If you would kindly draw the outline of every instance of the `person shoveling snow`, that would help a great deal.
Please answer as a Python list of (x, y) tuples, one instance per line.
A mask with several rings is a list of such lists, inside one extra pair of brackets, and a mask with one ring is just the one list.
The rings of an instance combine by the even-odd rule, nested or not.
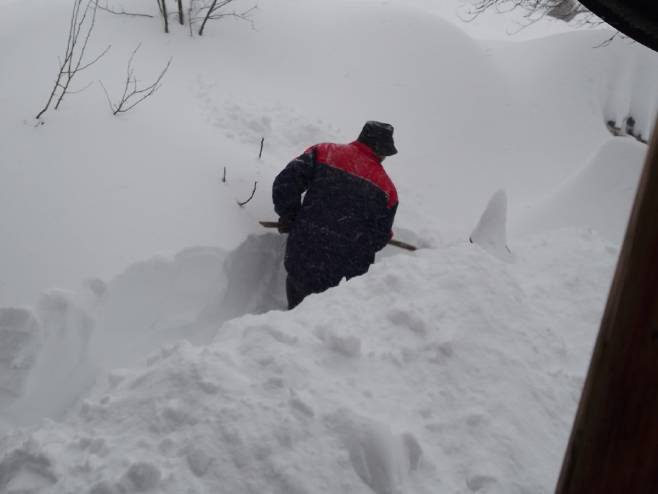
[(273, 182), (273, 199), (275, 212), (279, 215), (279, 232), (290, 234), (287, 242), (284, 263), (287, 272), (286, 289), (289, 307), (294, 309), (308, 294), (321, 292), (340, 283), (343, 278), (349, 279), (366, 273), (375, 258), (375, 253), (385, 247), (392, 237), (392, 227), (398, 204), (397, 190), (382, 166), (383, 159), (397, 153), (394, 143), (392, 126), (383, 122), (367, 121), (357, 140), (348, 144), (323, 143), (312, 146), (286, 166)]

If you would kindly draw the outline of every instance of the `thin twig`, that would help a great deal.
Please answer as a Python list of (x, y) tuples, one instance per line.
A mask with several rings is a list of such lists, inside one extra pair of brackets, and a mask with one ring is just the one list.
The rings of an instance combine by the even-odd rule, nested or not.
[(111, 49), (112, 45), (108, 45), (105, 50), (94, 59), (90, 62), (82, 66), (77, 69), (78, 71), (83, 70), (87, 68), (98, 61), (101, 58)]
[(93, 85), (93, 81), (92, 81), (82, 88), (77, 90), (70, 90), (69, 89), (68, 94), (78, 94), (83, 92)]
[[(68, 59), (68, 68), (66, 72), (67, 76), (60, 96), (54, 108), (58, 109), (64, 97), (68, 93), (68, 88), (73, 78), (78, 72), (87, 68), (91, 65), (96, 62), (109, 51), (111, 45), (107, 47), (104, 51), (91, 62), (81, 68), (82, 61), (95, 24), (97, 9), (96, 3), (89, 0), (87, 4), (83, 15), (77, 26), (77, 31), (74, 37), (71, 46), (71, 55)], [(73, 52), (77, 43), (78, 36), (81, 31), (90, 10), (91, 4), (95, 5), (91, 9), (91, 17), (88, 29), (81, 48), (74, 66), (73, 61), (74, 57)]]
[(114, 115), (114, 108), (109, 94), (107, 90), (102, 81), (99, 80), (99, 82), (104, 91), (105, 95), (111, 111)]
[(212, 0), (210, 5), (202, 7), (199, 12), (206, 10), (206, 14), (201, 17), (195, 17), (194, 19), (190, 19), (191, 22), (203, 19), (198, 33), (202, 37), (207, 21), (210, 20), (214, 20), (226, 17), (233, 17), (250, 22), (253, 28), (253, 23), (248, 17), (251, 12), (257, 8), (255, 6), (241, 13), (236, 12), (224, 13), (219, 13), (220, 9), (221, 9), (233, 1), (234, 0)]
[(194, 8), (195, 0), (190, 0), (189, 4), (188, 13), (188, 25), (189, 29), (190, 37), (194, 37), (193, 24), (192, 20)]
[(520, 10), (524, 21), (514, 33), (518, 33), (527, 27), (547, 17), (558, 19), (568, 22), (573, 21), (580, 24), (589, 24), (593, 26), (600, 25), (604, 22), (588, 10), (581, 4), (572, 0), (477, 0), (470, 5), (464, 16), (460, 13), (459, 17), (465, 22), (471, 22), (488, 10), (494, 10), (498, 13), (505, 14)]
[(154, 16), (149, 14), (139, 13), (128, 12), (124, 10), (118, 11), (111, 9), (107, 6), (107, 1), (105, 6), (101, 5), (97, 2), (96, 2), (99, 9), (106, 12), (116, 15), (123, 15), (135, 17), (139, 17), (154, 18)]
[(113, 115), (127, 112), (146, 99), (154, 94), (161, 86), (161, 81), (171, 65), (173, 58), (170, 58), (165, 66), (154, 82), (150, 85), (138, 90), (137, 79), (134, 74), (133, 62), (136, 54), (141, 46), (141, 41), (132, 52), (129, 58), (126, 71), (126, 75), (124, 83), (123, 92), (117, 104), (112, 103), (109, 93), (105, 87), (101, 82)]
[(602, 42), (594, 46), (594, 48), (600, 48), (609, 46), (614, 40), (618, 38), (622, 39), (626, 39), (627, 37), (618, 31), (614, 33), (608, 38)]
[(252, 192), (250, 196), (246, 201), (242, 202), (239, 202), (238, 200), (237, 204), (241, 207), (245, 206), (246, 204), (252, 200), (256, 192), (257, 186), (257, 180), (256, 182), (255, 180), (254, 185)]

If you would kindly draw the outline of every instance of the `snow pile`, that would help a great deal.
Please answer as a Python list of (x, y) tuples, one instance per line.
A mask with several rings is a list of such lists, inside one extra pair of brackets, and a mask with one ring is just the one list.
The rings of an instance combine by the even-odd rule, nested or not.
[(285, 236), (271, 234), (250, 237), (229, 255), (217, 248), (187, 248), (171, 258), (160, 256), (132, 265), (108, 284), (92, 279), (78, 293), (58, 290), (43, 293), (35, 310), (16, 308), (0, 309), (0, 365), (4, 372), (0, 386), (0, 416), (13, 423), (30, 424), (44, 417), (59, 417), (106, 372), (118, 366), (134, 365), (142, 360), (144, 355), (163, 344), (184, 339), (199, 344), (210, 342), (223, 321), (249, 313), (255, 314), (286, 307), (283, 259)]
[(97, 494), (129, 492), (266, 492), (286, 494), (298, 492), (428, 493), (433, 492), (551, 492), (584, 375), (587, 360), (618, 251), (590, 232), (568, 230), (518, 243), (515, 263), (501, 262), (476, 245), (463, 243), (382, 260), (368, 275), (308, 299), (294, 311), (242, 317), (224, 323), (211, 345), (195, 347), (183, 341), (153, 353), (142, 367), (114, 371), (62, 424), (47, 421), (34, 430), (19, 430), (0, 438), (0, 489), (4, 492), (87, 492)]

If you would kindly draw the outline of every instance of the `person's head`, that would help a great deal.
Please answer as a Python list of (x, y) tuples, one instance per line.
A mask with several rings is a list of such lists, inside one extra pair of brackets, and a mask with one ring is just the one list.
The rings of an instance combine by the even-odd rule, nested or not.
[(368, 121), (364, 126), (357, 140), (362, 143), (370, 147), (380, 159), (382, 161), (388, 156), (394, 155), (398, 152), (394, 144), (393, 135), (394, 129), (392, 125), (386, 123), (375, 121)]

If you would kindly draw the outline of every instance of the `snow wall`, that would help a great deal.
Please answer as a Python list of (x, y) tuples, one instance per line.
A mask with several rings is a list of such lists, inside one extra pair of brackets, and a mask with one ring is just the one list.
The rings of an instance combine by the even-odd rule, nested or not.
[(141, 362), (144, 356), (165, 343), (182, 339), (198, 344), (209, 343), (223, 321), (246, 314), (255, 314), (286, 307), (284, 288), (283, 249), (285, 237), (273, 234), (249, 237), (239, 248), (229, 254), (217, 248), (189, 248), (170, 258), (160, 256), (128, 267), (126, 271), (107, 284), (99, 280), (89, 280), (79, 292), (51, 291), (44, 293), (34, 309), (16, 308), (0, 308), (0, 416), (14, 423), (31, 423), (44, 417), (58, 418), (108, 370)]
[[(504, 262), (468, 242), (381, 259), (367, 274), (320, 295), (312, 295), (293, 311), (275, 311), (233, 319), (215, 328), (213, 341), (196, 347), (186, 342), (166, 344), (132, 367), (112, 370), (61, 422), (45, 421), (34, 427), (0, 435), (0, 492), (119, 494), (125, 492), (200, 493), (215, 492), (238, 493), (269, 492), (273, 494), (336, 492), (369, 494), (459, 492), (469, 493), (552, 492), (583, 380), (618, 249), (590, 231), (564, 230), (515, 243), (515, 263)], [(108, 287), (107, 298), (121, 282), (124, 290), (186, 272), (177, 260), (133, 267)], [(222, 254), (208, 251), (187, 258), (186, 263), (214, 267)], [(159, 284), (160, 295), (195, 292), (184, 276), (177, 288)], [(239, 283), (239, 290), (255, 294), (277, 274), (270, 272), (264, 282)], [(248, 308), (272, 306), (277, 293), (250, 302)], [(12, 317), (21, 331), (34, 325), (28, 314)], [(135, 309), (153, 303), (153, 299), (130, 298)], [(194, 313), (203, 306), (180, 306)], [(149, 310), (138, 310), (143, 323)], [(217, 289), (223, 283), (206, 280)], [(263, 238), (263, 244), (280, 240)]]

